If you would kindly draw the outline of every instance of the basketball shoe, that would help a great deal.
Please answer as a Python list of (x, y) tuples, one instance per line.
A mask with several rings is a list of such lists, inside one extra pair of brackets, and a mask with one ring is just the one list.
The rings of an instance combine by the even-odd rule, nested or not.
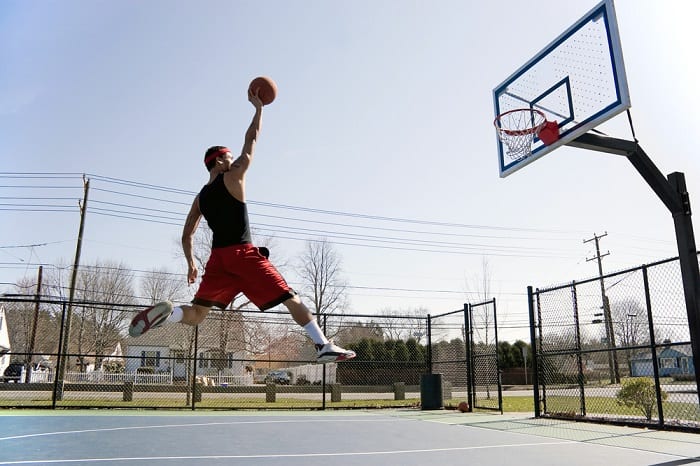
[(356, 357), (356, 353), (351, 350), (347, 350), (336, 345), (332, 342), (329, 342), (324, 345), (316, 345), (317, 351), (317, 363), (327, 363), (348, 360)]
[(163, 301), (138, 313), (132, 320), (129, 329), (129, 335), (132, 337), (137, 337), (154, 328), (161, 326), (171, 314), (173, 309), (173, 304), (169, 301)]

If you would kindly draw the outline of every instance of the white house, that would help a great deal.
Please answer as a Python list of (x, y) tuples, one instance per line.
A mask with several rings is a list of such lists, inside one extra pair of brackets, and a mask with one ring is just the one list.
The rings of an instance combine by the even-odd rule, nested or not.
[(1, 377), (10, 362), (10, 353), (11, 348), (7, 326), (7, 321), (4, 307), (0, 304), (0, 375)]
[[(125, 339), (126, 352), (125, 357), (125, 372), (171, 373), (174, 381), (187, 379), (188, 370), (192, 365), (194, 346), (192, 340), (192, 327), (176, 324), (154, 329), (139, 337)], [(250, 358), (241, 346), (242, 322), (239, 318), (230, 323), (228, 329), (229, 335), (225, 348), (221, 349), (221, 321), (216, 319), (207, 319), (199, 325), (197, 347), (197, 366), (194, 376), (223, 377), (238, 377), (247, 376), (246, 359)]]

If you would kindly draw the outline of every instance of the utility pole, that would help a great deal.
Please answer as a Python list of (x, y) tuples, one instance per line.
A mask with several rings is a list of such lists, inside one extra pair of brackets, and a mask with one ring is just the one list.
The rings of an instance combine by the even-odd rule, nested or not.
[(69, 354), (68, 352), (70, 336), (73, 304), (78, 271), (82, 246), (82, 243), (90, 180), (84, 177), (84, 197), (82, 203), (80, 203), (80, 222), (79, 231), (72, 273), (67, 310), (64, 315), (65, 323), (61, 351), (59, 355), (60, 359), (56, 375), (59, 386), (56, 395), (56, 400), (62, 400), (64, 391), (65, 373), (67, 367)]
[(32, 327), (29, 344), (28, 353), (26, 357), (26, 372), (25, 383), (31, 383), (32, 365), (32, 361), (34, 354), (36, 335), (38, 323), (42, 282), (42, 276), (43, 266), (39, 266), (37, 281), (37, 287), (35, 297), (35, 306)]
[(596, 249), (596, 256), (592, 258), (587, 258), (586, 261), (597, 260), (600, 282), (602, 305), (608, 351), (608, 359), (610, 375), (610, 380), (611, 384), (620, 383), (619, 368), (615, 348), (616, 348), (614, 332), (609, 302), (605, 289), (602, 265), (602, 258), (610, 254), (609, 251), (601, 255), (599, 244), (599, 240), (607, 235), (607, 231), (604, 234), (599, 236), (594, 233), (594, 237), (583, 241), (584, 244), (594, 241)]

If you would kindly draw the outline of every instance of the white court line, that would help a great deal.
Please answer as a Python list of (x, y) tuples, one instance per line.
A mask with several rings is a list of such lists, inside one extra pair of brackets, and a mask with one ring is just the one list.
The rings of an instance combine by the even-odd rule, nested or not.
[[(47, 436), (102, 432), (145, 429), (175, 428), (226, 425), (253, 424), (272, 424), (297, 423), (341, 422), (337, 420), (339, 419), (315, 418), (314, 419), (276, 420), (250, 421), (213, 422), (205, 423), (171, 424), (140, 426), (134, 426), (107, 428), (64, 431), (38, 433), (12, 436), (4, 437), (0, 437), (0, 441)], [(343, 418), (342, 422), (397, 422), (396, 418), (386, 419), (351, 419)], [(398, 422), (407, 422), (404, 420), (398, 420)]]
[(312, 453), (300, 454), (266, 454), (244, 455), (215, 455), (197, 456), (145, 457), (99, 458), (44, 460), (31, 460), (0, 462), (0, 465), (45, 464), (92, 462), (140, 461), (199, 460), (236, 459), (295, 458), (305, 458), (326, 457), (388, 455), (461, 451), (503, 448), (536, 447), (547, 445), (563, 445), (581, 443), (573, 441), (559, 441), (557, 442), (525, 443), (521, 444), (503, 444), (487, 446), (456, 447), (428, 449), (402, 450), (363, 452)]

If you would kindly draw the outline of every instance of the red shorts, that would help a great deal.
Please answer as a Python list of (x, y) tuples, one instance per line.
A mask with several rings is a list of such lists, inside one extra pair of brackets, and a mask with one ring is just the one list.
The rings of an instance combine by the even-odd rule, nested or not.
[(296, 294), (288, 285), (284, 279), (267, 258), (261, 254), (258, 248), (251, 244), (241, 244), (220, 248), (213, 248), (193, 303), (210, 307), (214, 306), (225, 309), (238, 294), (242, 293), (249, 299), (261, 310), (269, 309), (285, 301)]

